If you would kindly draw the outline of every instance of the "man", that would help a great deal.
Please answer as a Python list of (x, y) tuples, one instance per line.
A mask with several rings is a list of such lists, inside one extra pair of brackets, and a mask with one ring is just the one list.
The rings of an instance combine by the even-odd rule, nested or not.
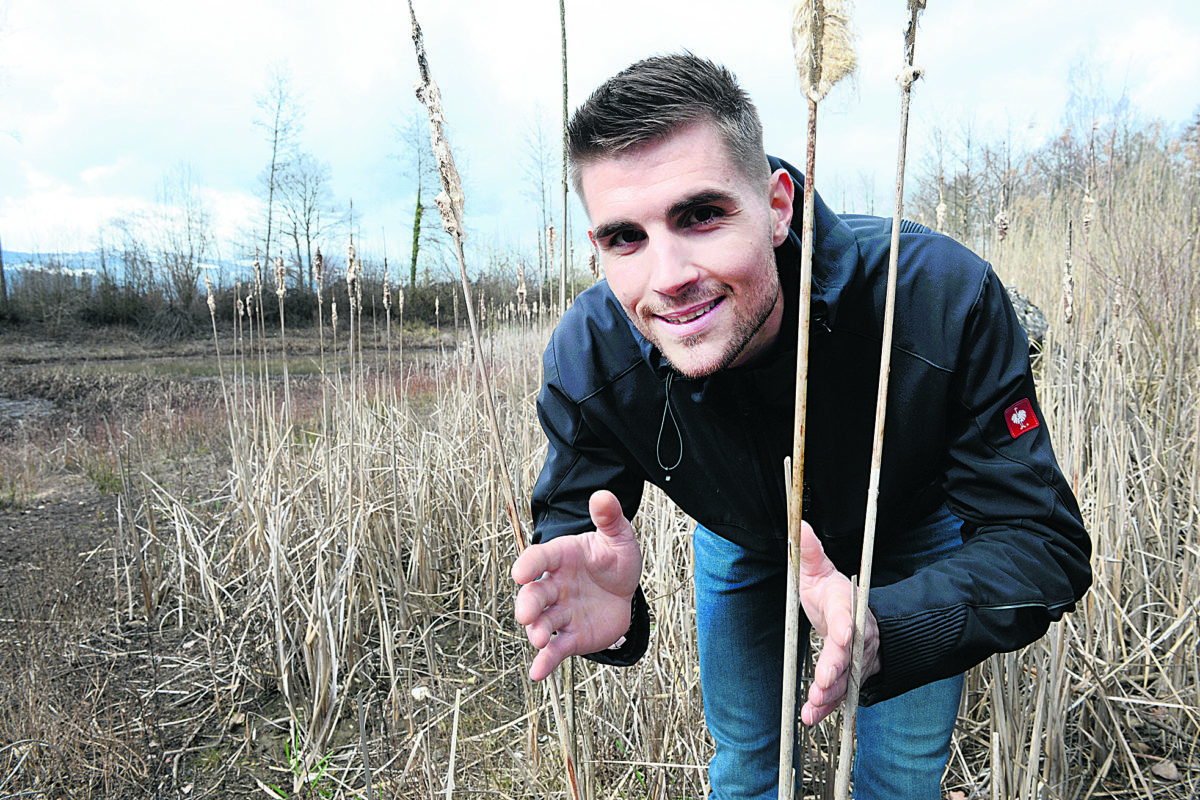
[[(550, 450), (532, 497), (537, 541), (513, 565), (519, 591), (514, 614), (538, 652), (529, 674), (540, 681), (570, 654), (618, 665), (633, 664), (646, 649), (650, 622), (639, 585), (641, 555), (631, 524), (646, 481), (661, 487), (697, 524), (695, 532), (697, 626), (706, 722), (716, 746), (709, 774), (714, 798), (775, 797), (777, 790), (787, 523), (783, 463), (792, 443), (799, 249), (793, 204), (802, 175), (764, 153), (758, 114), (729, 71), (689, 54), (639, 61), (605, 83), (576, 112), (569, 129), (571, 168), (607, 278), (578, 297), (550, 339), (538, 408)], [(938, 798), (966, 669), (989, 655), (1033, 642), (1083, 595), (1090, 583), (1089, 544), (1075, 500), (1055, 461), (1031, 380), (1027, 344), (1002, 286), (988, 265), (957, 243), (907, 222), (901, 235), (897, 306), (875, 556), (854, 777), (857, 798)], [(800, 600), (823, 644), (801, 719), (812, 726), (845, 699), (851, 624), (849, 575), (857, 571), (865, 512), (891, 221), (836, 215), (817, 199)]]

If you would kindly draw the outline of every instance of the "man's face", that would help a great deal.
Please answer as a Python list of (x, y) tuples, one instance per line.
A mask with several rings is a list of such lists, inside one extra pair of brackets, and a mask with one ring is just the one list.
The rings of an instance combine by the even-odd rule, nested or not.
[(593, 227), (589, 234), (599, 250), (609, 285), (632, 322), (681, 374), (695, 378), (749, 362), (772, 343), (779, 330), (783, 304), (773, 250), (786, 238), (792, 214), (793, 185), (785, 170), (773, 174), (765, 185), (750, 181), (735, 164), (714, 125), (702, 121), (685, 128), (665, 140), (582, 167), (580, 189)]

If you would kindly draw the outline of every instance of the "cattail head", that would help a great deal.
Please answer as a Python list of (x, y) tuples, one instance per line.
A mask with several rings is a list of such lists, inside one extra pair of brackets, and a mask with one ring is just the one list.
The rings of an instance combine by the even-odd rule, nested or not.
[(216, 304), (211, 281), (208, 272), (205, 270), (204, 277), (204, 281), (207, 299), (207, 305), (210, 311), (210, 316), (215, 316), (215, 310)]
[(391, 305), (391, 291), (388, 271), (386, 267), (386, 258), (383, 279), (383, 304), (386, 311), (390, 311)]
[(356, 308), (356, 299), (359, 295), (359, 289), (358, 285), (360, 268), (356, 255), (355, 247), (352, 240), (348, 248), (348, 258), (346, 275), (347, 283), (348, 301), (350, 306), (352, 317)]
[(257, 294), (261, 292), (262, 284), (262, 269), (257, 250), (256, 251), (253, 263), (254, 289), (254, 294)]
[(1002, 209), (996, 214), (995, 221), (997, 239), (1001, 242), (1005, 241), (1009, 228), (1009, 219), (1004, 209)]
[(945, 232), (947, 212), (947, 207), (943, 198), (939, 195), (939, 202), (936, 208), (936, 229), (940, 232)]
[(794, 7), (792, 34), (796, 65), (803, 91), (811, 101), (818, 102), (825, 97), (835, 84), (853, 72), (857, 64), (849, 22), (849, 4), (847, 0), (799, 0)]
[(316, 282), (318, 303), (320, 302), (323, 285), (324, 267), (324, 260), (320, 248), (318, 247), (313, 263), (315, 282)]
[(1083, 199), (1083, 208), (1082, 221), (1085, 237), (1089, 234), (1094, 218), (1096, 202), (1088, 188)]
[(284, 298), (286, 290), (286, 270), (282, 256), (276, 256), (274, 263), (274, 277), (277, 297), (281, 300)]
[(338, 308), (336, 300), (336, 297), (331, 297), (331, 324), (336, 329), (338, 321)]
[(1068, 241), (1063, 273), (1063, 291), (1064, 323), (1070, 325), (1074, 321), (1074, 292), (1073, 265), (1071, 253), (1071, 235), (1070, 226), (1068, 223)]
[(431, 77), (423, 43), (423, 36), (410, 0), (409, 6), (412, 25), (412, 35), (416, 52), (420, 75), (415, 94), (426, 108), (430, 122), (432, 152), (438, 165), (443, 190), (435, 199), (445, 231), (461, 242), (465, 235), (463, 220), (465, 200), (461, 178), (455, 165), (452, 153), (444, 131), (444, 118), (439, 88)]

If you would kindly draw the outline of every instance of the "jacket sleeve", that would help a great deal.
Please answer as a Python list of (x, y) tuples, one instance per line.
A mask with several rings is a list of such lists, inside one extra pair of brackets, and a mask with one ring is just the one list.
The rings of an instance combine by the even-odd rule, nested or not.
[(1091, 585), (1090, 544), (1074, 495), (1056, 461), (1046, 421), (1036, 397), (1025, 337), (998, 277), (987, 268), (966, 318), (948, 405), (947, 436), (948, 446), (943, 483), (949, 509), (962, 520), (963, 549), (903, 581), (872, 590), (869, 603), (879, 625), (881, 672), (863, 683), (862, 704), (870, 705), (932, 681), (958, 674), (993, 654), (1019, 649), (1041, 637), (1052, 623), (1074, 607)]
[[(632, 520), (638, 510), (644, 487), (644, 479), (627, 466), (628, 459), (617, 452), (588, 426), (580, 403), (571, 398), (562, 385), (557, 362), (556, 343), (553, 338), (544, 357), (545, 380), (537, 402), (539, 420), (548, 441), (546, 459), (532, 492), (531, 507), (535, 530), (532, 543), (541, 543), (563, 535), (572, 535), (594, 530), (587, 507), (591, 494), (600, 489), (609, 489), (619, 498), (625, 518)], [(640, 659), (648, 647), (650, 620), (647, 602), (639, 585), (632, 602), (630, 626), (620, 647), (583, 656), (598, 663), (629, 667)]]

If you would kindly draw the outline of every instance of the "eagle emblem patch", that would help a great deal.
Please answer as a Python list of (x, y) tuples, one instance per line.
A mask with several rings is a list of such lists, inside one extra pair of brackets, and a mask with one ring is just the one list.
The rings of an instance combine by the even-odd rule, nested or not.
[(1029, 399), (1025, 398), (1011, 406), (1004, 412), (1010, 435), (1015, 439), (1021, 435), (1040, 426), (1040, 423), (1033, 409)]

